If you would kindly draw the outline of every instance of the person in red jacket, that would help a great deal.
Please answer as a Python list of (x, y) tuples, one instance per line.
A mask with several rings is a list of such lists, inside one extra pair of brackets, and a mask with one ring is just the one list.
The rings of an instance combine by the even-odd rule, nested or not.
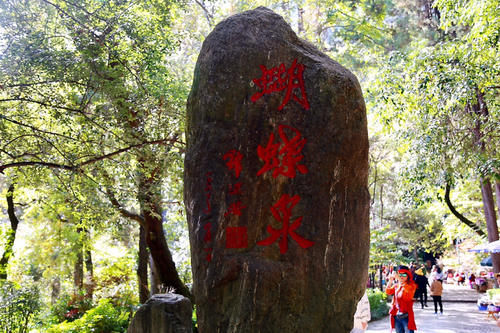
[[(390, 310), (391, 320), (391, 327), (396, 329), (396, 333), (412, 333), (417, 329), (414, 318), (413, 305), (413, 297), (417, 287), (416, 283), (413, 280), (412, 272), (405, 266), (400, 266), (398, 272), (393, 272), (390, 278), (385, 292), (389, 295), (393, 295), (392, 306)], [(395, 280), (399, 280), (396, 285)]]

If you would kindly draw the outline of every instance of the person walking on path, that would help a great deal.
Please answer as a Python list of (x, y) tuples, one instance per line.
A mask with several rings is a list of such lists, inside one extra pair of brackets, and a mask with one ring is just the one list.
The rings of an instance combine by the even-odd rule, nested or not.
[(416, 274), (414, 279), (417, 285), (417, 289), (415, 294), (415, 298), (420, 300), (421, 305), (422, 309), (427, 306), (428, 297), (427, 292), (427, 286), (431, 287), (430, 286), (427, 278), (424, 274), (422, 268), (419, 269), (415, 271)]
[(470, 286), (471, 289), (475, 289), (476, 283), (476, 278), (474, 274), (475, 273), (472, 273), (469, 278), (469, 282)]
[(431, 284), (430, 289), (430, 294), (433, 299), (435, 312), (435, 315), (438, 315), (437, 308), (439, 303), (440, 312), (440, 315), (444, 314), (443, 313), (442, 299), (443, 288), (442, 284), (442, 280), (438, 279), (434, 279)]
[[(390, 278), (385, 292), (389, 295), (393, 295), (392, 305), (390, 310), (391, 324), (391, 331), (395, 328), (397, 333), (412, 333), (417, 329), (414, 318), (413, 305), (413, 299), (417, 286), (413, 279), (411, 272), (406, 266), (400, 266), (398, 272), (393, 272)], [(397, 279), (399, 283), (396, 286), (395, 281)]]
[(368, 297), (366, 291), (358, 303), (356, 311), (354, 315), (354, 326), (350, 333), (364, 333), (368, 326), (368, 322), (370, 321), (371, 317), (370, 306)]
[(432, 269), (432, 271), (430, 276), (430, 280), (438, 279), (443, 280), (443, 276), (444, 277), (441, 269), (438, 265), (434, 265)]

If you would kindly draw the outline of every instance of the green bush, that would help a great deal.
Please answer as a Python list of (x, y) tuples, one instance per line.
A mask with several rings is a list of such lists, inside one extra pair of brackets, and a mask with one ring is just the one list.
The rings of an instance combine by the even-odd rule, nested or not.
[(72, 321), (82, 317), (84, 313), (92, 307), (92, 300), (89, 298), (87, 298), (83, 295), (75, 295), (71, 296), (68, 294), (64, 294), (60, 296), (56, 303), (50, 306), (49, 314), (45, 320), (46, 323), (52, 324), (56, 324), (60, 323), (64, 321)]
[(6, 281), (0, 281), (0, 332), (19, 333), (28, 332), (31, 322), (40, 309), (39, 291), (35, 286), (25, 287), (21, 287), (14, 283)]
[(385, 316), (389, 313), (389, 307), (387, 303), (387, 293), (383, 292), (378, 289), (367, 289), (367, 292), (370, 305), (371, 316), (371, 320), (379, 319)]
[(107, 299), (102, 299), (96, 307), (91, 309), (85, 313), (82, 317), (71, 322), (66, 321), (57, 325), (50, 327), (47, 332), (50, 333), (105, 333), (126, 332), (129, 321), (129, 312), (127, 309), (123, 309), (116, 307)]

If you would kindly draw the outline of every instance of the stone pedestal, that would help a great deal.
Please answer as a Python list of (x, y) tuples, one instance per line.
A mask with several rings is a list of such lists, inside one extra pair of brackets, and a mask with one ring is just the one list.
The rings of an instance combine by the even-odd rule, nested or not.
[(192, 306), (189, 299), (177, 294), (155, 294), (148, 301), (139, 308), (132, 320), (128, 328), (127, 333), (192, 333)]

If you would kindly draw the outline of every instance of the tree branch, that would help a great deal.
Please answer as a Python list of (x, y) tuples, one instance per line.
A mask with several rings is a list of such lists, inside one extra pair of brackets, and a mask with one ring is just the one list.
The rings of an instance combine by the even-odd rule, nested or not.
[(208, 10), (205, 5), (204, 1), (202, 0), (202, 2), (198, 0), (195, 0), (195, 1), (201, 8), (202, 9), (209, 24), (209, 26), (212, 26), (212, 23), (213, 17)]
[(77, 4), (67, 0), (63, 0), (63, 2), (79, 9), (86, 13), (87, 15), (95, 17), (100, 20), (107, 23), (106, 19), (95, 13), (97, 12), (90, 12), (83, 6), (77, 5)]
[[(44, 81), (28, 83), (19, 83), (7, 85), (0, 85), (0, 90), (4, 90), (6, 88), (31, 87), (34, 86), (49, 84), (60, 83), (69, 83), (83, 86), (85, 85), (77, 81), (72, 81), (56, 80), (54, 81)], [(63, 37), (65, 36), (61, 36), (59, 37)]]
[(24, 162), (17, 162), (9, 163), (2, 165), (0, 165), (0, 173), (3, 173), (5, 169), (11, 168), (15, 168), (29, 166), (42, 166), (57, 169), (62, 169), (72, 171), (74, 171), (78, 168), (75, 166), (65, 165), (54, 163), (39, 161), (26, 161)]
[(97, 162), (101, 160), (108, 159), (114, 156), (122, 153), (134, 148), (138, 148), (146, 145), (155, 144), (164, 144), (168, 142), (172, 144), (175, 143), (182, 143), (174, 139), (161, 139), (157, 140), (144, 142), (137, 144), (131, 145), (127, 147), (118, 150), (114, 152), (97, 157), (78, 164), (78, 167), (84, 166), (90, 164)]
[(35, 127), (9, 118), (1, 114), (0, 115), (0, 119), (4, 119), (7, 121), (23, 127), (26, 127), (33, 130), (34, 131), (46, 134), (58, 136), (68, 139), (76, 141), (76, 139), (65, 135), (53, 132), (42, 130)]
[[(114, 193), (109, 186), (105, 186), (106, 191), (105, 192), (112, 205), (119, 211), (121, 215), (127, 218), (137, 221), (140, 225), (144, 227), (145, 225), (145, 220), (144, 216), (131, 212), (124, 208), (119, 202), (116, 197)], [(110, 180), (110, 176), (108, 175), (106, 171), (103, 171), (104, 176), (108, 181)]]
[(450, 210), (460, 221), (468, 226), (473, 230), (480, 236), (482, 237), (486, 237), (486, 235), (483, 230), (482, 230), (473, 222), (468, 219), (458, 212), (452, 204), (450, 198), (450, 185), (448, 181), (446, 184), (445, 201), (447, 205)]
[(20, 98), (13, 98), (1, 99), (0, 102), (26, 102), (31, 103), (38, 104), (45, 107), (60, 109), (73, 112), (81, 112), (81, 110), (77, 109), (69, 108), (69, 107), (53, 105), (39, 101), (26, 98), (22, 98), (18, 97)]
[(114, 156), (122, 153), (134, 148), (136, 148), (151, 144), (161, 144), (170, 143), (172, 144), (177, 143), (184, 144), (183, 142), (179, 141), (175, 139), (162, 139), (151, 141), (144, 142), (126, 147), (118, 150), (111, 153), (96, 157), (78, 164), (72, 165), (67, 165), (55, 163), (39, 161), (28, 161), (8, 163), (0, 166), (0, 173), (9, 168), (15, 168), (29, 166), (42, 166), (56, 169), (60, 169), (72, 171), (75, 171), (84, 166), (106, 159), (108, 159)]
[(75, 22), (79, 25), (83, 27), (88, 30), (88, 28), (82, 23), (77, 19), (65, 11), (58, 5), (51, 2), (47, 0), (42, 0), (43, 2), (56, 8), (56, 10), (63, 14)]

